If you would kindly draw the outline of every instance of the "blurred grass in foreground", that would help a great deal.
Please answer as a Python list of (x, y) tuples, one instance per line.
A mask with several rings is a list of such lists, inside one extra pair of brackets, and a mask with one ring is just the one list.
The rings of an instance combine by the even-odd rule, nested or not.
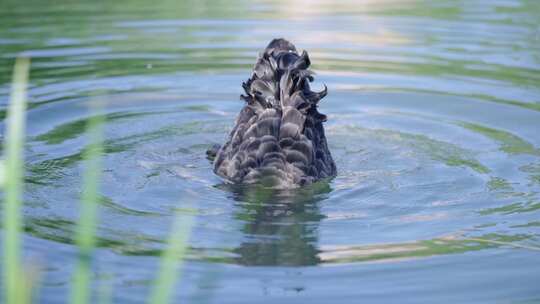
[(30, 60), (26, 58), (17, 58), (13, 74), (12, 86), (6, 122), (5, 159), (4, 186), (3, 226), (4, 232), (3, 257), (3, 272), (5, 288), (5, 303), (28, 303), (30, 293), (25, 291), (26, 287), (21, 261), (21, 243), (20, 236), (22, 217), (20, 211), (22, 193), (23, 189), (24, 153), (23, 149), (24, 145), (26, 101), (26, 97)]
[(186, 250), (186, 246), (190, 232), (193, 219), (191, 214), (182, 216), (179, 212), (176, 216), (169, 238), (167, 249), (162, 252), (160, 270), (158, 276), (155, 281), (154, 287), (150, 297), (148, 303), (155, 304), (170, 303), (173, 289), (178, 277), (180, 274), (178, 269), (185, 255)]
[(96, 225), (99, 200), (99, 180), (101, 169), (101, 165), (100, 158), (103, 151), (102, 134), (103, 116), (99, 115), (95, 115), (88, 121), (87, 132), (89, 142), (83, 154), (83, 158), (85, 165), (85, 169), (83, 179), (83, 189), (80, 208), (80, 215), (75, 238), (75, 242), (79, 250), (78, 259), (72, 283), (71, 298), (71, 303), (78, 304), (83, 304), (88, 303), (90, 287), (91, 265), (92, 255), (95, 244)]
[[(25, 270), (21, 261), (21, 245), (22, 217), (21, 208), (24, 172), (24, 158), (25, 116), (27, 101), (27, 90), (30, 62), (29, 58), (18, 58), (14, 67), (12, 87), (6, 122), (7, 134), (5, 139), (5, 162), (0, 160), (0, 186), (5, 192), (3, 211), (3, 269), (5, 297), (5, 304), (23, 304), (32, 302), (31, 296), (38, 289), (33, 284), (39, 276), (35, 269)], [(103, 125), (105, 120), (103, 115), (93, 115), (86, 127), (89, 142), (83, 153), (83, 158), (86, 164), (83, 179), (80, 215), (75, 237), (75, 243), (79, 251), (72, 284), (69, 303), (77, 304), (92, 303), (92, 270), (91, 263), (96, 242), (98, 205), (99, 207), (99, 181), (102, 168), (100, 159), (103, 152)], [(164, 251), (160, 259), (160, 269), (147, 302), (158, 304), (171, 302), (171, 296), (179, 275), (178, 270), (185, 255), (187, 243), (193, 221), (193, 213), (177, 215)], [(102, 301), (109, 302), (114, 291), (111, 285), (107, 296), (102, 296)], [(99, 108), (93, 110), (97, 112)]]

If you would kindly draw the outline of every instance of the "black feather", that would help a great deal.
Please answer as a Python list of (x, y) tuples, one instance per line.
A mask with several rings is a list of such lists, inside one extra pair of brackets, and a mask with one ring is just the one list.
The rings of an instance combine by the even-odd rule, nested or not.
[(336, 167), (327, 145), (322, 123), (326, 120), (326, 116), (318, 112), (317, 103), (328, 94), (326, 86), (320, 93), (311, 91), (309, 84), (313, 79), (313, 73), (308, 69), (311, 63), (308, 53), (304, 50), (300, 55), (293, 44), (283, 39), (273, 39), (256, 62), (251, 78), (242, 84), (245, 94), (240, 96), (246, 103), (239, 115), (226, 143), (217, 151), (214, 170), (217, 174), (235, 183), (261, 183), (275, 187), (289, 188), (312, 182), (322, 178), (331, 177), (336, 174)]

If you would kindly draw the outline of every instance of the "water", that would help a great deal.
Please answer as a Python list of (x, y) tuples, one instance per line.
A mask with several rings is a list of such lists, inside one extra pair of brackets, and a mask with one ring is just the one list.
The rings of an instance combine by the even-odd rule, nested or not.
[[(189, 252), (175, 296), (177, 303), (260, 303), (401, 302), (537, 303), (540, 299), (540, 9), (538, 1), (370, 1), (333, 3), (329, 1), (196, 1), (152, 3), (148, 1), (96, 1), (86, 4), (10, 0), (0, 3), (0, 114), (4, 118), (13, 61), (21, 52), (32, 58), (28, 131), (24, 245), (26, 260), (43, 268), (39, 297), (42, 303), (65, 302), (76, 252), (72, 238), (78, 214), (82, 169), (81, 152), (86, 142), (84, 130), (93, 103), (104, 102), (107, 121), (98, 248), (94, 265), (95, 297), (111, 289), (115, 303), (142, 303), (149, 291), (175, 212), (188, 215), (190, 208), (198, 211), (189, 244)], [(335, 180), (295, 191), (279, 192), (228, 186), (213, 174), (204, 150), (212, 144), (223, 142), (240, 108), (241, 82), (248, 78), (258, 52), (274, 37), (285, 37), (310, 53), (317, 76), (315, 89), (327, 85), (330, 93), (321, 105), (321, 112), (328, 114), (327, 139), (339, 169)]]

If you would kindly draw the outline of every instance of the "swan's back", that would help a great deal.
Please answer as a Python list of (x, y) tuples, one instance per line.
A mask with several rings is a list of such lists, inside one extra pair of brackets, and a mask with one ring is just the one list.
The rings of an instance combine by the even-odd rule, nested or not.
[(255, 183), (259, 182), (279, 188), (288, 188), (306, 184), (324, 178), (334, 176), (337, 168), (328, 149), (323, 124), (327, 117), (317, 111), (317, 104), (327, 93), (326, 87), (322, 92), (312, 92), (308, 83), (313, 80), (312, 74), (308, 69), (310, 62), (307, 52), (298, 54), (294, 45), (283, 39), (273, 39), (260, 56), (254, 68), (252, 76), (243, 85), (246, 94), (240, 96), (246, 103), (239, 115), (226, 143), (217, 152), (213, 170), (219, 175), (234, 183)]

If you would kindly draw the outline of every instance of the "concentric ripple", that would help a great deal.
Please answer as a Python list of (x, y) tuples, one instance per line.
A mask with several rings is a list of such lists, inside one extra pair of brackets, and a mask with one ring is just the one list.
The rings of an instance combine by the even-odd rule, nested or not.
[[(105, 148), (95, 272), (96, 286), (113, 285), (115, 303), (141, 303), (147, 294), (175, 212), (196, 213), (196, 223), (190, 236), (188, 256), (176, 296), (179, 302), (209, 303), (300, 302), (327, 303), (335, 299), (374, 302), (496, 302), (532, 302), (540, 300), (540, 136), (540, 7), (535, 0), (480, 1), (270, 1), (230, 2), (190, 1), (173, 2), (115, 1), (56, 5), (40, 0), (31, 5), (10, 1), (0, 4), (0, 118), (5, 116), (12, 63), (20, 53), (32, 59), (26, 159), (25, 226), (25, 251), (45, 269), (40, 294), (43, 303), (63, 302), (67, 296), (75, 253), (73, 234), (77, 221), (87, 120), (101, 114), (106, 121)], [(241, 82), (248, 78), (258, 52), (275, 36), (283, 36), (309, 52), (317, 75), (314, 87), (327, 85), (330, 93), (319, 109), (329, 117), (326, 125), (328, 141), (338, 167), (338, 177), (304, 188), (287, 191), (228, 185), (214, 175), (205, 151), (211, 145), (223, 141), (240, 107)], [(98, 102), (106, 105), (101, 113), (88, 110)]]

